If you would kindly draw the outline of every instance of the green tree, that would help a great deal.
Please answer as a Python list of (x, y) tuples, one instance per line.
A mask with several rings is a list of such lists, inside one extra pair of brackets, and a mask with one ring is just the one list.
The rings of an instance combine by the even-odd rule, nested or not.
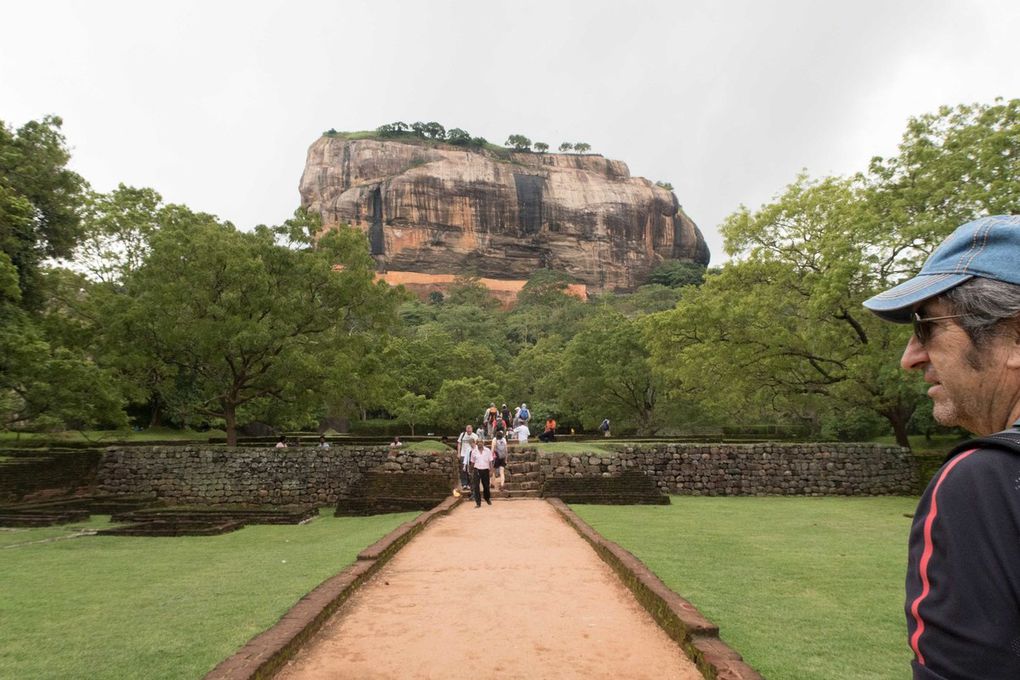
[(541, 337), (554, 334), (568, 337), (576, 330), (577, 322), (591, 311), (584, 301), (567, 292), (572, 279), (564, 273), (541, 268), (533, 273), (517, 297), (517, 304), (505, 320), (506, 332), (512, 345), (521, 346), (534, 344)]
[(504, 144), (504, 146), (511, 147), (519, 151), (528, 151), (532, 144), (531, 140), (525, 136), (518, 134), (510, 135)]
[(534, 150), (540, 153), (544, 153), (548, 151), (549, 147), (548, 143), (540, 142), (534, 142)]
[(566, 152), (570, 151), (574, 148), (573, 143), (565, 142), (560, 144), (558, 148), (560, 152)]
[(663, 181), (655, 181), (655, 185), (661, 188), (665, 189), (669, 191), (673, 191), (675, 189), (671, 183)]
[(437, 425), (449, 431), (456, 432), (467, 424), (477, 425), (481, 419), (484, 408), (491, 402), (495, 401), (497, 392), (495, 384), (487, 378), (475, 376), (444, 381), (435, 398), (435, 419)]
[(573, 146), (574, 150), (578, 153), (582, 154), (587, 153), (591, 149), (591, 145), (587, 143), (583, 142), (576, 142)]
[(86, 272), (92, 280), (110, 283), (120, 282), (126, 274), (138, 268), (148, 252), (150, 239), (157, 230), (162, 220), (167, 219), (169, 211), (164, 209), (161, 196), (153, 190), (145, 188), (139, 189), (120, 184), (111, 194), (89, 193), (85, 201), (83, 212), (83, 236), (71, 257), (76, 269)]
[[(507, 369), (496, 374), (499, 394), (507, 395), (506, 403), (512, 406), (525, 401), (530, 407), (545, 404), (545, 411), (566, 412), (560, 405), (561, 390), (560, 379), (560, 368), (563, 362), (565, 341), (560, 335), (550, 334), (538, 338), (533, 345), (524, 346), (511, 361), (506, 362)], [(532, 410), (536, 414), (544, 411)]]
[(39, 290), (42, 264), (48, 258), (64, 258), (69, 256), (81, 236), (80, 208), (86, 184), (81, 177), (66, 167), (70, 157), (61, 129), (62, 121), (59, 117), (49, 116), (40, 121), (30, 121), (14, 132), (0, 120), (0, 251), (4, 252), (18, 274), (20, 295), (18, 304), (27, 309), (36, 309), (43, 303)]
[(425, 124), (423, 128), (424, 135), (430, 139), (443, 140), (446, 138), (446, 130), (439, 122), (432, 121)]
[(393, 123), (383, 125), (377, 128), (376, 130), (379, 135), (385, 137), (395, 137), (408, 132), (410, 128), (407, 124), (401, 121), (398, 121)]
[(223, 419), (229, 444), (235, 444), (237, 423), (265, 405), (267, 400), (296, 405), (310, 412), (321, 402), (325, 365), (346, 353), (364, 349), (354, 338), (384, 329), (394, 316), (396, 299), (383, 284), (373, 284), (373, 267), (362, 233), (343, 228), (323, 234), (314, 249), (291, 249), (276, 244), (277, 232), (260, 226), (254, 233), (241, 232), (206, 215), (194, 214), (164, 226), (151, 238), (151, 249), (142, 266), (124, 280), (125, 295), (118, 297), (109, 315), (113, 332), (136, 340), (153, 358), (174, 370), (158, 387), (164, 402), (178, 410)]
[(630, 318), (635, 318), (673, 309), (682, 296), (682, 290), (658, 284), (647, 284), (640, 287), (631, 293), (610, 293), (599, 296), (596, 300), (597, 304), (607, 306)]
[(745, 209), (731, 216), (723, 227), (727, 250), (738, 258), (722, 268), (720, 275), (708, 277), (700, 288), (687, 287), (677, 309), (656, 316), (652, 360), (677, 382), (715, 396), (720, 407), (770, 403), (776, 411), (802, 414), (811, 400), (868, 408), (890, 421), (900, 443), (906, 443), (906, 425), (922, 394), (915, 380), (901, 376), (896, 361), (905, 340), (904, 329), (880, 322), (859, 305), (883, 282), (874, 275), (889, 256), (882, 225), (862, 196), (859, 180), (827, 179), (813, 183), (802, 176), (775, 202), (754, 213)]
[(60, 302), (57, 291), (64, 292), (71, 277), (47, 264), (48, 258), (68, 258), (82, 234), (80, 211), (86, 185), (83, 179), (65, 167), (70, 158), (57, 116), (29, 122), (14, 132), (0, 121), (0, 429), (52, 426), (82, 427), (97, 422), (116, 426), (126, 423), (117, 382), (88, 354), (85, 329), (69, 317), (69, 308)]
[(416, 425), (433, 422), (435, 415), (435, 410), (433, 402), (423, 395), (405, 392), (391, 404), (390, 411), (398, 420), (408, 426), (413, 437)]
[(459, 128), (452, 128), (447, 133), (446, 138), (449, 143), (457, 145), (469, 145), (471, 142), (471, 135), (466, 131)]
[(604, 308), (586, 321), (581, 331), (572, 337), (565, 347), (563, 362), (558, 374), (561, 391), (560, 405), (569, 404), (571, 411), (579, 413), (585, 422), (593, 426), (609, 415), (619, 420), (633, 423), (641, 434), (653, 434), (659, 427), (656, 410), (661, 391), (660, 380), (653, 372), (641, 320), (628, 318), (608, 308)]
[(869, 170), (869, 201), (880, 214), (892, 238), (906, 246), (891, 262), (903, 274), (916, 270), (920, 263), (941, 240), (960, 224), (984, 215), (1020, 213), (1020, 103), (1020, 99), (999, 100), (990, 105), (976, 104), (940, 108), (937, 112), (910, 118), (896, 156), (872, 159)]
[(668, 260), (655, 268), (649, 277), (648, 283), (677, 288), (689, 285), (697, 286), (703, 284), (707, 267), (698, 263), (675, 260)]
[(5, 253), (0, 253), (0, 429), (35, 427), (71, 427), (80, 428), (97, 423), (118, 427), (126, 424), (120, 387), (112, 374), (99, 366), (79, 347), (63, 345), (46, 336), (46, 322), (16, 305), (20, 295), (16, 270)]

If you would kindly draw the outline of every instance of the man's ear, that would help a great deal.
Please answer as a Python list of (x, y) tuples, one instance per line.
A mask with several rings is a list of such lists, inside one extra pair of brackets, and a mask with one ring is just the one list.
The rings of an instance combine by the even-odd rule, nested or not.
[(1020, 369), (1020, 319), (1013, 319), (1010, 325), (1010, 331), (1006, 345), (1006, 350), (1008, 353), (1006, 360), (1006, 364), (1007, 368), (1016, 369)]

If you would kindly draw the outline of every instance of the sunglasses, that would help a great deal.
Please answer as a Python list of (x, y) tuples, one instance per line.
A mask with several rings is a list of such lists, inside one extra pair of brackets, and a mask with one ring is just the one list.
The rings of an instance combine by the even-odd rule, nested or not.
[(963, 314), (949, 315), (923, 318), (919, 313), (915, 312), (912, 315), (913, 333), (921, 345), (925, 345), (930, 340), (935, 324), (932, 322), (963, 317)]

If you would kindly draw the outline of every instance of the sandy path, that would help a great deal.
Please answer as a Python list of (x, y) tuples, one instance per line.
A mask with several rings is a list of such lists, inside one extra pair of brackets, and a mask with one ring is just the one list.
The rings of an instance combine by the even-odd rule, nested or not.
[(469, 502), (460, 504), (450, 515), (436, 520), (352, 597), (277, 677), (287, 680), (337, 678), (453, 678), (468, 673), (485, 678), (675, 678), (690, 679), (702, 677), (672, 641), (657, 626), (589, 545), (545, 501), (499, 501), (477, 509)]

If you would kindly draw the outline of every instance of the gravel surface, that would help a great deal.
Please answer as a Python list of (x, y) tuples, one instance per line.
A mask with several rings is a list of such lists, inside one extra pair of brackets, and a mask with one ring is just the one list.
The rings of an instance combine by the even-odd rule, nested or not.
[(435, 520), (363, 586), (276, 677), (288, 680), (338, 678), (452, 678), (468, 673), (485, 678), (573, 678), (591, 680), (602, 678), (697, 679), (703, 677), (584, 540), (542, 500), (496, 501), (490, 506), (463, 502), (450, 515)]

